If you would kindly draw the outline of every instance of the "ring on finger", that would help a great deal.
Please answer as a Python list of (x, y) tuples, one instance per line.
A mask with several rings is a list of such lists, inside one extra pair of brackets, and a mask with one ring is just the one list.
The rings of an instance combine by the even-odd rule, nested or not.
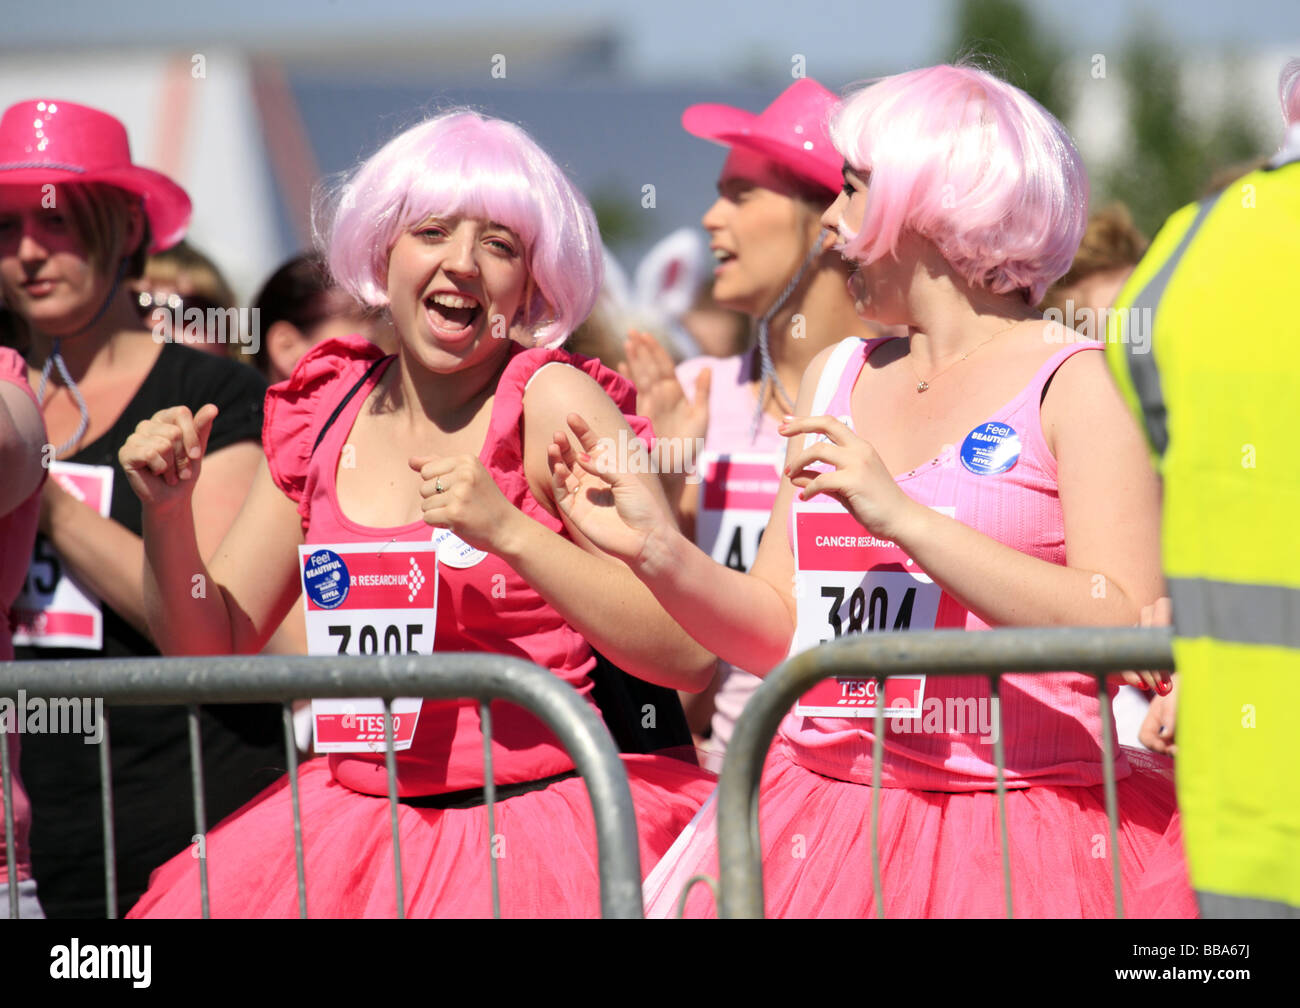
[(440, 477), (435, 479), (435, 487), (434, 485), (435, 494), (441, 494), (444, 490), (441, 481)]

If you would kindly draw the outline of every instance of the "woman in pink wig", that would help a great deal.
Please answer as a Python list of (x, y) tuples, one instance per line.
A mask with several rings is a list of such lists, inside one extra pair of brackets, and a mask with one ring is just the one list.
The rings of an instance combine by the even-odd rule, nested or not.
[[(165, 654), (256, 653), (295, 599), (305, 570), (298, 546), (357, 565), (374, 550), (346, 553), (350, 544), (384, 543), (429, 574), (405, 583), (432, 596), (430, 538), (437, 545), (436, 633), (409, 650), (494, 651), (527, 657), (589, 695), (594, 645), (627, 671), (671, 688), (700, 689), (713, 659), (678, 628), (624, 564), (570, 531), (552, 496), (547, 460), (567, 411), (580, 404), (598, 434), (626, 444), (648, 425), (632, 415), (632, 386), (594, 361), (579, 364), (557, 347), (591, 309), (601, 276), (600, 242), (591, 208), (546, 154), (517, 126), (468, 112), (450, 112), (416, 126), (381, 148), (342, 188), (322, 227), (334, 280), (366, 305), (386, 308), (401, 342), (391, 358), (360, 337), (327, 340), (313, 348), (266, 400), (266, 459), (246, 506), (209, 567), (194, 552), (187, 498), (214, 410), (167, 410), (140, 426), (122, 449), (122, 460), (144, 505), (150, 623)], [(557, 742), (536, 720), (510, 705), (496, 704), (492, 760), (501, 803), (496, 812), (503, 914), (507, 916), (589, 916), (599, 910), (594, 835), (585, 787)], [(408, 916), (480, 916), (491, 912), (479, 718), (475, 703), (424, 702), (410, 748), (398, 754), (402, 856)], [(391, 916), (396, 912), (384, 755), (345, 750), (307, 764), (300, 773), (309, 911), (313, 916)], [(216, 829), (205, 841), (216, 916), (285, 916), (297, 913), (295, 860), (290, 832), (290, 790), (286, 778)], [(707, 773), (664, 757), (627, 757), (645, 864), (654, 864), (710, 789)], [(160, 869), (135, 916), (197, 914), (197, 862), (186, 853)], [(197, 600), (186, 587), (198, 571), (216, 588)], [(343, 601), (324, 598), (309, 577), (306, 594), (324, 609)], [(645, 492), (663, 500), (649, 475)]]
[[(868, 322), (857, 317), (844, 285), (853, 268), (831, 248), (820, 219), (840, 189), (842, 160), (832, 145), (826, 124), (837, 98), (811, 77), (796, 80), (759, 114), (725, 105), (706, 104), (687, 107), (681, 121), (689, 132), (729, 148), (717, 182), (718, 197), (701, 218), (716, 260), (712, 293), (717, 302), (753, 318), (756, 344), (735, 358), (697, 357), (683, 362), (674, 372), (667, 354), (654, 341), (632, 334), (627, 342), (629, 369), (658, 436), (703, 445), (702, 480), (697, 484), (676, 480), (679, 523), (701, 548), (734, 569), (747, 570), (755, 559), (759, 535), (772, 506), (785, 443), (778, 430), (780, 419), (795, 407), (792, 393), (810, 362), (823, 349), (851, 335), (876, 335)], [(723, 662), (710, 690), (682, 700), (696, 730), (709, 729), (703, 749), (707, 768), (719, 769), (737, 717), (760, 680)]]
[[(763, 676), (791, 653), (855, 631), (1009, 626), (1132, 625), (1160, 592), (1157, 486), (1142, 444), (1093, 344), (1075, 342), (1033, 310), (1047, 285), (1067, 269), (1084, 228), (1088, 189), (1080, 158), (1061, 125), (1022, 92), (975, 68), (940, 66), (886, 78), (849, 96), (832, 119), (831, 136), (844, 158), (844, 190), (823, 219), (858, 267), (849, 284), (861, 315), (908, 327), (908, 338), (846, 341), (820, 354), (804, 376), (795, 411), (780, 428), (789, 441), (781, 490), (750, 576), (724, 569), (696, 550), (625, 476), (609, 475), (581, 417), (569, 421), (594, 458), (569, 455), (554, 469), (558, 497), (586, 534), (623, 558), (695, 637), (730, 662)], [(986, 679), (931, 679), (887, 686), (880, 824), (884, 908), (875, 907), (871, 880), (873, 707), (864, 701), (850, 717), (835, 681), (805, 695), (783, 724), (764, 771), (760, 811), (768, 915), (997, 916), (1004, 912), (992, 731), (997, 723)], [(1015, 913), (1020, 916), (1103, 916), (1113, 913), (1103, 793), (1098, 692), (1090, 676), (1006, 676), (1001, 701)], [(1120, 795), (1120, 855), (1127, 912), (1155, 916), (1194, 913), (1179, 847), (1171, 774), (1161, 757), (1124, 752), (1114, 760)], [(667, 911), (691, 874), (717, 872), (712, 814), (704, 814), (650, 877), (651, 910)], [(615, 481), (617, 510), (582, 490), (597, 481)], [(710, 894), (701, 887), (688, 899), (688, 914), (710, 913)]]

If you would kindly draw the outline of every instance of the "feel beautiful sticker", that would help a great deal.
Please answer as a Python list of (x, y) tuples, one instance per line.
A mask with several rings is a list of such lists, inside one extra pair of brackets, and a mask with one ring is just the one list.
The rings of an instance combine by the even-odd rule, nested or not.
[(1021, 444), (1019, 436), (1015, 429), (1005, 423), (990, 421), (974, 428), (963, 441), (960, 452), (961, 462), (966, 469), (975, 475), (992, 475), (1004, 472), (1015, 466), (1021, 453)]
[(318, 606), (325, 609), (335, 609), (346, 599), (350, 585), (348, 569), (340, 556), (331, 550), (323, 549), (312, 553), (304, 567), (303, 578), (304, 588), (309, 598)]

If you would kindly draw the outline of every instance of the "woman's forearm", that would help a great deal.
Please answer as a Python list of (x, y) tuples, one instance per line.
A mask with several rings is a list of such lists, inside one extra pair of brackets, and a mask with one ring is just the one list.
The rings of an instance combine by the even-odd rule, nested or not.
[(225, 593), (214, 580), (200, 555), (196, 534), (191, 501), (186, 501), (163, 514), (143, 513), (144, 542), (141, 566), (144, 606), (157, 648), (165, 655), (200, 655), (237, 653)]
[(664, 612), (651, 593), (622, 562), (591, 554), (521, 513), (501, 542), (498, 554), (574, 628), (612, 662), (637, 677), (671, 688), (695, 692), (705, 687), (714, 669), (715, 657), (693, 639)]
[(688, 634), (716, 656), (754, 675), (763, 676), (786, 658), (794, 630), (792, 612), (773, 585), (752, 574), (741, 573), (718, 564), (673, 529), (664, 527), (647, 541), (644, 552), (632, 566), (637, 575), (670, 614)]
[(57, 552), (62, 566), (97, 597), (139, 632), (152, 638), (143, 603), (142, 582), (144, 551), (142, 540), (122, 525), (72, 497), (51, 480), (44, 489), (42, 528)]
[(1108, 626), (1136, 624), (1144, 600), (1135, 598), (1101, 572), (1063, 566), (1024, 554), (930, 508), (917, 504), (899, 525), (894, 541), (946, 592), (990, 626)]

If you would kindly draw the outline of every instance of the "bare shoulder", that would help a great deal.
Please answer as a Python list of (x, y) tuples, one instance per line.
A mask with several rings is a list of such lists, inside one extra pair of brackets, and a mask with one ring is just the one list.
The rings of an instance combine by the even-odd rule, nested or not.
[(580, 369), (560, 360), (545, 365), (534, 373), (526, 387), (523, 398), (524, 452), (530, 479), (538, 488), (549, 485), (549, 471), (546, 460), (548, 448), (556, 434), (568, 430), (567, 418), (571, 414), (578, 414), (598, 437), (615, 436), (619, 429), (629, 429), (626, 417), (597, 381)]
[(1115, 385), (1101, 349), (1102, 343), (1071, 355), (1061, 364), (1050, 378), (1041, 405), (1041, 415), (1043, 430), (1054, 454), (1061, 439), (1073, 433), (1093, 438), (1099, 435), (1129, 434), (1133, 423)]
[(525, 388), (523, 402), (526, 421), (530, 422), (562, 420), (570, 412), (582, 414), (593, 410), (618, 412), (617, 408), (601, 386), (583, 370), (561, 361), (555, 361), (544, 365), (532, 376)]
[[(1117, 393), (1102, 351), (1104, 344), (1088, 344), (1087, 348), (1074, 353), (1061, 363), (1049, 378), (1044, 395), (1043, 408), (1045, 417), (1054, 404), (1063, 401), (1067, 404), (1082, 397), (1088, 399), (1106, 398)], [(1046, 355), (1045, 362), (1051, 358), (1059, 348)]]

